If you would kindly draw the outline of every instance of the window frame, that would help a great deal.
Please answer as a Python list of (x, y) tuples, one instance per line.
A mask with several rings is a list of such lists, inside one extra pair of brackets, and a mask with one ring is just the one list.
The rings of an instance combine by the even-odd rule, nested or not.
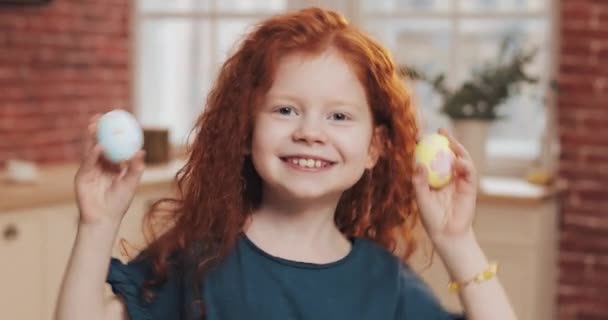
[[(560, 0), (548, 0), (547, 9), (524, 13), (515, 11), (489, 12), (480, 13), (474, 12), (460, 12), (454, 9), (461, 0), (453, 0), (453, 5), (448, 11), (440, 12), (397, 10), (387, 13), (378, 12), (369, 14), (363, 12), (361, 0), (287, 0), (287, 10), (313, 5), (340, 8), (343, 14), (349, 18), (350, 22), (358, 26), (363, 26), (362, 21), (370, 16), (374, 19), (395, 18), (423, 18), (449, 20), (452, 26), (450, 35), (453, 39), (457, 39), (459, 34), (461, 21), (466, 19), (489, 18), (503, 19), (510, 18), (538, 18), (547, 17), (549, 26), (548, 31), (550, 37), (549, 41), (547, 70), (550, 79), (554, 79), (557, 71), (557, 48), (559, 48), (557, 32), (559, 20), (559, 9)], [(275, 11), (243, 12), (220, 11), (216, 10), (216, 5), (219, 0), (209, 0), (211, 7), (207, 10), (197, 10), (185, 12), (158, 11), (154, 12), (139, 12), (139, 3), (135, 1), (131, 9), (131, 26), (133, 31), (131, 45), (131, 78), (132, 94), (131, 103), (135, 115), (139, 116), (147, 110), (141, 103), (141, 94), (138, 79), (140, 64), (139, 40), (141, 42), (142, 26), (146, 21), (166, 19), (189, 19), (189, 21), (200, 21), (205, 20), (210, 22), (211, 50), (211, 63), (215, 71), (223, 61), (219, 61), (217, 46), (218, 42), (216, 37), (218, 33), (214, 31), (221, 19), (262, 19), (278, 12)], [(523, 152), (507, 153), (499, 147), (493, 146), (490, 138), (488, 147), (487, 174), (496, 175), (522, 175), (534, 164), (544, 164), (550, 166), (555, 162), (556, 154), (556, 135), (554, 93), (548, 92), (546, 112), (546, 125), (544, 137), (540, 143), (541, 149), (538, 157)], [(458, 41), (451, 41), (452, 51), (448, 72), (453, 74), (457, 67), (457, 60), (460, 50)], [(188, 75), (189, 82), (193, 84), (198, 72), (193, 72)], [(199, 66), (199, 55), (191, 54), (194, 59), (193, 65)], [(194, 105), (195, 93), (191, 93), (189, 100)], [(196, 50), (197, 45), (191, 45), (190, 50)], [(200, 41), (195, 35), (192, 42)], [(178, 144), (174, 147), (182, 147)]]
[[(357, 4), (353, 7), (354, 11), (349, 13), (357, 25), (363, 25), (363, 20), (369, 17), (376, 19), (406, 19), (410, 18), (423, 19), (434, 19), (449, 20), (452, 27), (450, 34), (451, 39), (459, 39), (461, 21), (470, 21), (474, 19), (496, 19), (533, 18), (540, 19), (545, 18), (548, 24), (547, 32), (549, 33), (548, 59), (545, 64), (549, 79), (555, 79), (557, 72), (557, 51), (559, 47), (557, 34), (559, 17), (560, 0), (547, 0), (546, 9), (530, 11), (519, 11), (515, 10), (487, 12), (462, 12), (456, 9), (460, 6), (461, 0), (454, 0), (447, 10), (442, 12), (404, 10), (400, 9), (389, 12), (376, 12), (366, 15), (362, 10), (361, 0), (353, 0)], [(510, 150), (499, 145), (507, 139), (488, 139), (486, 168), (483, 174), (488, 175), (513, 176), (521, 176), (526, 174), (530, 168), (540, 166), (544, 167), (551, 171), (555, 169), (558, 150), (555, 117), (555, 92), (547, 91), (545, 114), (546, 126), (539, 141), (540, 150), (529, 152), (530, 146), (516, 147)], [(449, 64), (448, 74), (456, 74), (460, 49), (460, 41), (451, 41), (451, 60)], [(453, 83), (454, 79), (447, 78), (448, 84)]]

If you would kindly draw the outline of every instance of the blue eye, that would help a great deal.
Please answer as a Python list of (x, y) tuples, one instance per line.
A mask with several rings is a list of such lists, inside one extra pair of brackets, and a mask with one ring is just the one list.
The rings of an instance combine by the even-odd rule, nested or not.
[(280, 113), (279, 114), (288, 116), (295, 112), (293, 108), (289, 106), (282, 106), (275, 111), (276, 112)]
[(349, 120), (349, 117), (344, 113), (337, 112), (332, 114), (332, 119), (335, 120), (342, 121)]

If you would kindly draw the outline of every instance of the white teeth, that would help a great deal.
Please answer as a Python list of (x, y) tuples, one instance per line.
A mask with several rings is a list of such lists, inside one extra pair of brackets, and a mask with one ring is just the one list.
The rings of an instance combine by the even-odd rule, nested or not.
[(290, 158), (292, 159), (287, 160), (293, 164), (308, 168), (320, 168), (327, 164), (326, 163), (322, 161), (319, 160), (298, 158)]

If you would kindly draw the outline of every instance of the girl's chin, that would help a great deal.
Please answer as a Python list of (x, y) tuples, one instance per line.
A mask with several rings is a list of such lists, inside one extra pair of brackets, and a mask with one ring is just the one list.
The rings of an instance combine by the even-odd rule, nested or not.
[(338, 200), (342, 192), (338, 191), (326, 190), (320, 190), (314, 187), (307, 187), (289, 186), (291, 187), (280, 188), (283, 189), (279, 192), (278, 197), (284, 201), (303, 202), (311, 201)]

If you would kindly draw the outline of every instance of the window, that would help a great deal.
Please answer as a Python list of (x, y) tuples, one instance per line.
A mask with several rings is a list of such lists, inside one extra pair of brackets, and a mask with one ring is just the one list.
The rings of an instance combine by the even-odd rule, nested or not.
[(197, 116), (202, 110), (207, 95), (221, 65), (240, 38), (252, 24), (272, 14), (288, 9), (288, 0), (269, 0), (261, 1), (239, 0), (139, 0), (135, 10), (135, 111), (143, 126), (150, 127), (162, 127), (170, 129), (170, 139), (172, 144), (184, 144)]
[[(546, 121), (544, 96), (549, 81), (551, 66), (551, 12), (549, 0), (360, 0), (359, 23), (369, 32), (389, 47), (397, 63), (412, 65), (428, 74), (446, 73), (448, 85), (455, 86), (467, 79), (473, 70), (482, 63), (497, 56), (502, 38), (507, 35), (516, 36), (524, 47), (537, 47), (539, 51), (528, 71), (540, 77), (541, 81), (536, 87), (526, 86), (520, 95), (514, 97), (499, 108), (506, 118), (493, 124), (488, 143), (488, 157), (496, 159), (508, 157), (531, 160), (539, 155), (541, 140)], [(443, 126), (449, 126), (449, 120), (439, 112), (440, 98), (427, 84), (416, 83), (414, 87), (417, 103), (421, 110), (425, 130), (432, 131)]]
[[(541, 76), (546, 84), (550, 75), (551, 17), (549, 0), (285, 0), (139, 0), (136, 8), (135, 93), (136, 111), (144, 126), (161, 126), (170, 128), (172, 144), (184, 143), (196, 117), (202, 110), (206, 96), (219, 67), (235, 44), (252, 23), (276, 13), (309, 5), (319, 5), (337, 9), (388, 47), (399, 64), (410, 64), (430, 73), (446, 72), (448, 83), (454, 85), (464, 80), (481, 61), (495, 57), (499, 47), (501, 36), (507, 33), (518, 33), (529, 44), (537, 46), (540, 50), (530, 71)], [(491, 130), (488, 151), (491, 158), (508, 156), (531, 159), (538, 155), (546, 117), (541, 92), (527, 88), (522, 95), (510, 100), (502, 109), (506, 112), (507, 120), (496, 122)], [(429, 131), (448, 124), (447, 118), (439, 113), (439, 98), (430, 87), (420, 83), (415, 85), (415, 94), (423, 117), (425, 129)]]

